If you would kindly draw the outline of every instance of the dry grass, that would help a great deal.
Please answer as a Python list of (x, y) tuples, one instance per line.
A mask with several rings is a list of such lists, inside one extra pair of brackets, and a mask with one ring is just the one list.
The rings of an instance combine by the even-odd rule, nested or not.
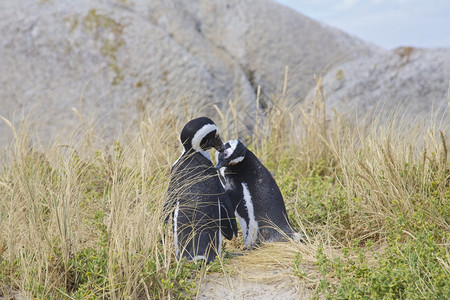
[[(176, 155), (172, 149), (176, 136), (167, 133), (175, 131), (175, 120), (161, 119), (153, 123), (149, 120), (141, 126), (141, 131), (134, 141), (123, 147), (118, 144), (102, 151), (82, 140), (67, 140), (55, 143), (46, 148), (30, 147), (29, 135), (24, 128), (19, 130), (7, 156), (7, 166), (1, 177), (1, 213), (0, 232), (3, 245), (2, 258), (8, 263), (3, 271), (1, 290), (7, 296), (9, 288), (18, 289), (25, 294), (31, 293), (42, 297), (60, 295), (76, 290), (83, 279), (82, 269), (77, 270), (75, 265), (89, 259), (100, 268), (98, 277), (107, 276), (99, 288), (104, 288), (104, 295), (113, 298), (144, 293), (145, 289), (141, 271), (149, 259), (155, 264), (155, 272), (166, 272), (171, 266), (172, 247), (163, 234), (163, 225), (161, 221), (161, 211), (167, 185), (168, 169)], [(79, 256), (83, 249), (95, 249), (90, 257)], [(103, 253), (106, 259), (95, 261)], [(91, 292), (98, 295), (98, 291)]]
[[(0, 295), (5, 296), (17, 292), (28, 297), (67, 298), (102, 297), (107, 298), (170, 298), (198, 292), (194, 283), (204, 268), (176, 262), (170, 234), (165, 234), (162, 208), (165, 198), (170, 167), (179, 156), (180, 148), (178, 133), (186, 120), (177, 120), (169, 113), (143, 119), (134, 138), (98, 150), (93, 129), (84, 123), (70, 137), (64, 136), (47, 146), (37, 144), (32, 131), (24, 125), (14, 129), (14, 140), (6, 148), (2, 163), (5, 167), (0, 174)], [(208, 267), (210, 271), (221, 270), (230, 277), (243, 276), (248, 265), (257, 269), (250, 280), (261, 281), (255, 274), (270, 281), (295, 277), (309, 290), (319, 292), (324, 277), (333, 284), (342, 280), (330, 270), (332, 260), (352, 261), (356, 254), (346, 255), (342, 250), (354, 244), (367, 250), (366, 263), (376, 267), (375, 252), (391, 248), (392, 228), (400, 218), (406, 219), (400, 230), (399, 243), (418, 238), (422, 232), (435, 232), (436, 243), (447, 255), (435, 254), (445, 275), (449, 273), (449, 187), (450, 176), (448, 156), (449, 122), (448, 114), (440, 121), (406, 123), (394, 116), (389, 120), (361, 126), (336, 114), (336, 118), (328, 119), (319, 86), (315, 102), (308, 107), (287, 105), (286, 86), (267, 112), (257, 114), (252, 135), (240, 137), (274, 174), (284, 194), (291, 220), (297, 228), (307, 234), (306, 244), (291, 242), (266, 246), (241, 256), (219, 261)], [(216, 121), (224, 141), (246, 131), (235, 102), (230, 101), (228, 110), (220, 112), (220, 119)], [(227, 251), (238, 252), (242, 245), (240, 239), (227, 244)], [(328, 261), (328, 272), (320, 272), (324, 256)], [(368, 240), (375, 245), (373, 249), (364, 248)], [(191, 116), (186, 107), (186, 119)]]

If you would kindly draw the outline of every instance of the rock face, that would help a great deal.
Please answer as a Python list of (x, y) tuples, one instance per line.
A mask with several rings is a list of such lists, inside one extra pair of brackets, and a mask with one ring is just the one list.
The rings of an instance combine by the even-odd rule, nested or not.
[[(269, 0), (222, 0), (170, 1), (126, 0), (104, 1), (100, 0), (54, 1), (17, 0), (0, 2), (0, 73), (0, 114), (16, 123), (25, 114), (33, 113), (34, 119), (44, 133), (50, 135), (77, 120), (73, 108), (84, 116), (96, 115), (96, 126), (111, 135), (129, 125), (143, 112), (154, 113), (170, 112), (184, 118), (184, 102), (190, 108), (193, 115), (207, 114), (214, 118), (217, 114), (213, 104), (221, 108), (232, 98), (237, 103), (240, 117), (250, 129), (255, 112), (256, 87), (261, 86), (261, 107), (270, 106), (272, 95), (279, 94), (282, 87), (285, 66), (289, 66), (290, 93), (292, 101), (301, 101), (313, 85), (312, 74), (324, 72), (327, 66), (338, 62), (370, 56), (383, 51), (376, 47), (306, 17)], [(10, 131), (5, 124), (0, 123), (0, 142)]]
[[(391, 51), (365, 58), (358, 59), (341, 64), (329, 72), (323, 79), (323, 90), (329, 112), (333, 107), (339, 112), (352, 113), (355, 109), (361, 117), (370, 112), (381, 113), (381, 117), (385, 118), (390, 113), (399, 109), (401, 114), (405, 114), (412, 120), (418, 117), (430, 118), (432, 112), (440, 114), (448, 113), (450, 102), (449, 94), (450, 74), (450, 49), (420, 49), (408, 47), (401, 47)], [(313, 90), (308, 96), (309, 100), (315, 95)]]
[[(288, 67), (288, 98), (291, 103), (301, 102), (314, 86), (313, 74), (324, 74), (324, 90), (327, 96), (327, 105), (346, 111), (355, 108), (369, 110), (387, 99), (385, 109), (407, 101), (411, 111), (418, 114), (430, 110), (431, 104), (445, 106), (450, 75), (449, 49), (430, 50), (406, 48), (386, 51), (309, 18), (269, 0), (195, 0), (191, 1), (121, 0), (63, 0), (53, 1), (18, 0), (14, 1), (0, 1), (0, 114), (17, 124), (23, 113), (38, 125), (45, 138), (77, 122), (77, 113), (85, 118), (94, 117), (96, 127), (111, 137), (116, 132), (128, 127), (144, 113), (153, 114), (170, 113), (185, 119), (186, 109), (190, 117), (202, 115), (218, 118), (216, 107), (226, 111), (230, 98), (235, 102), (241, 122), (251, 131), (254, 118), (260, 109), (270, 107), (273, 97), (281, 94), (286, 67)], [(12, 131), (0, 121), (0, 144)], [(261, 87), (260, 107), (256, 107), (256, 92)]]

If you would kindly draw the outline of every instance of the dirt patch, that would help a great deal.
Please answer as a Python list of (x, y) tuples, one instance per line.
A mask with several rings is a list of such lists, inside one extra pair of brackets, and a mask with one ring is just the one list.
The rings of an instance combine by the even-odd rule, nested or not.
[[(225, 273), (211, 273), (204, 276), (199, 284), (199, 291), (197, 299), (281, 299), (285, 300), (290, 299), (310, 299), (313, 297), (315, 285), (294, 275), (294, 263), (298, 249), (302, 245), (295, 245), (291, 243), (273, 243), (262, 246), (258, 249), (250, 251), (241, 251), (236, 253), (242, 256), (235, 256), (231, 258), (225, 266)], [(309, 262), (302, 262), (299, 266), (303, 272), (314, 272), (314, 265)]]

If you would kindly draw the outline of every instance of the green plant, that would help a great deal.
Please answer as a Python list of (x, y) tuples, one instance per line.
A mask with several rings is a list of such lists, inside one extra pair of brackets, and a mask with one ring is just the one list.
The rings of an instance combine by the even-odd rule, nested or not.
[(377, 251), (369, 245), (362, 247), (354, 245), (347, 249), (343, 258), (329, 259), (319, 248), (317, 256), (317, 265), (324, 278), (337, 278), (339, 282), (333, 283), (325, 279), (327, 283), (320, 287), (320, 291), (332, 298), (343, 299), (358, 299), (365, 298), (388, 299), (446, 299), (450, 292), (450, 285), (448, 281), (449, 271), (445, 264), (446, 252), (435, 240), (432, 232), (424, 232), (413, 238), (409, 238), (405, 241), (399, 242), (405, 238), (399, 231), (390, 235), (388, 243), (389, 245), (386, 249)]

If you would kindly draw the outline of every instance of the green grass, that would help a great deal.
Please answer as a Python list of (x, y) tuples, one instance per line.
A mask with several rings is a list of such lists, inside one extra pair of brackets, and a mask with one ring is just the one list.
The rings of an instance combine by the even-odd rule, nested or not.
[[(308, 106), (286, 107), (284, 96), (274, 101), (275, 105), (258, 122), (253, 135), (243, 139), (273, 174), (284, 196), (290, 220), (295, 227), (308, 236), (305, 245), (294, 242), (298, 253), (291, 261), (293, 274), (308, 283), (316, 297), (335, 299), (450, 299), (449, 271), (450, 167), (448, 158), (449, 118), (411, 125), (394, 118), (360, 126), (338, 114), (333, 118), (327, 118), (319, 92), (315, 102)], [(171, 234), (164, 225), (162, 207), (167, 186), (170, 167), (180, 153), (178, 133), (186, 121), (174, 119), (170, 114), (163, 114), (158, 118), (143, 119), (134, 138), (126, 142), (119, 140), (106, 147), (98, 147), (94, 135), (82, 129), (84, 124), (73, 135), (44, 146), (32, 142), (33, 131), (25, 125), (14, 128), (14, 140), (5, 148), (0, 175), (0, 297), (16, 294), (43, 299), (66, 298), (74, 299), (97, 298), (191, 298), (197, 294), (199, 278), (208, 272), (221, 272), (236, 258), (219, 259), (209, 266), (175, 260)], [(243, 126), (236, 117), (236, 109), (230, 101), (230, 108), (216, 120), (224, 140), (234, 138)], [(226, 253), (242, 246), (241, 238), (226, 245)], [(314, 263), (314, 273), (305, 269), (305, 260)]]

